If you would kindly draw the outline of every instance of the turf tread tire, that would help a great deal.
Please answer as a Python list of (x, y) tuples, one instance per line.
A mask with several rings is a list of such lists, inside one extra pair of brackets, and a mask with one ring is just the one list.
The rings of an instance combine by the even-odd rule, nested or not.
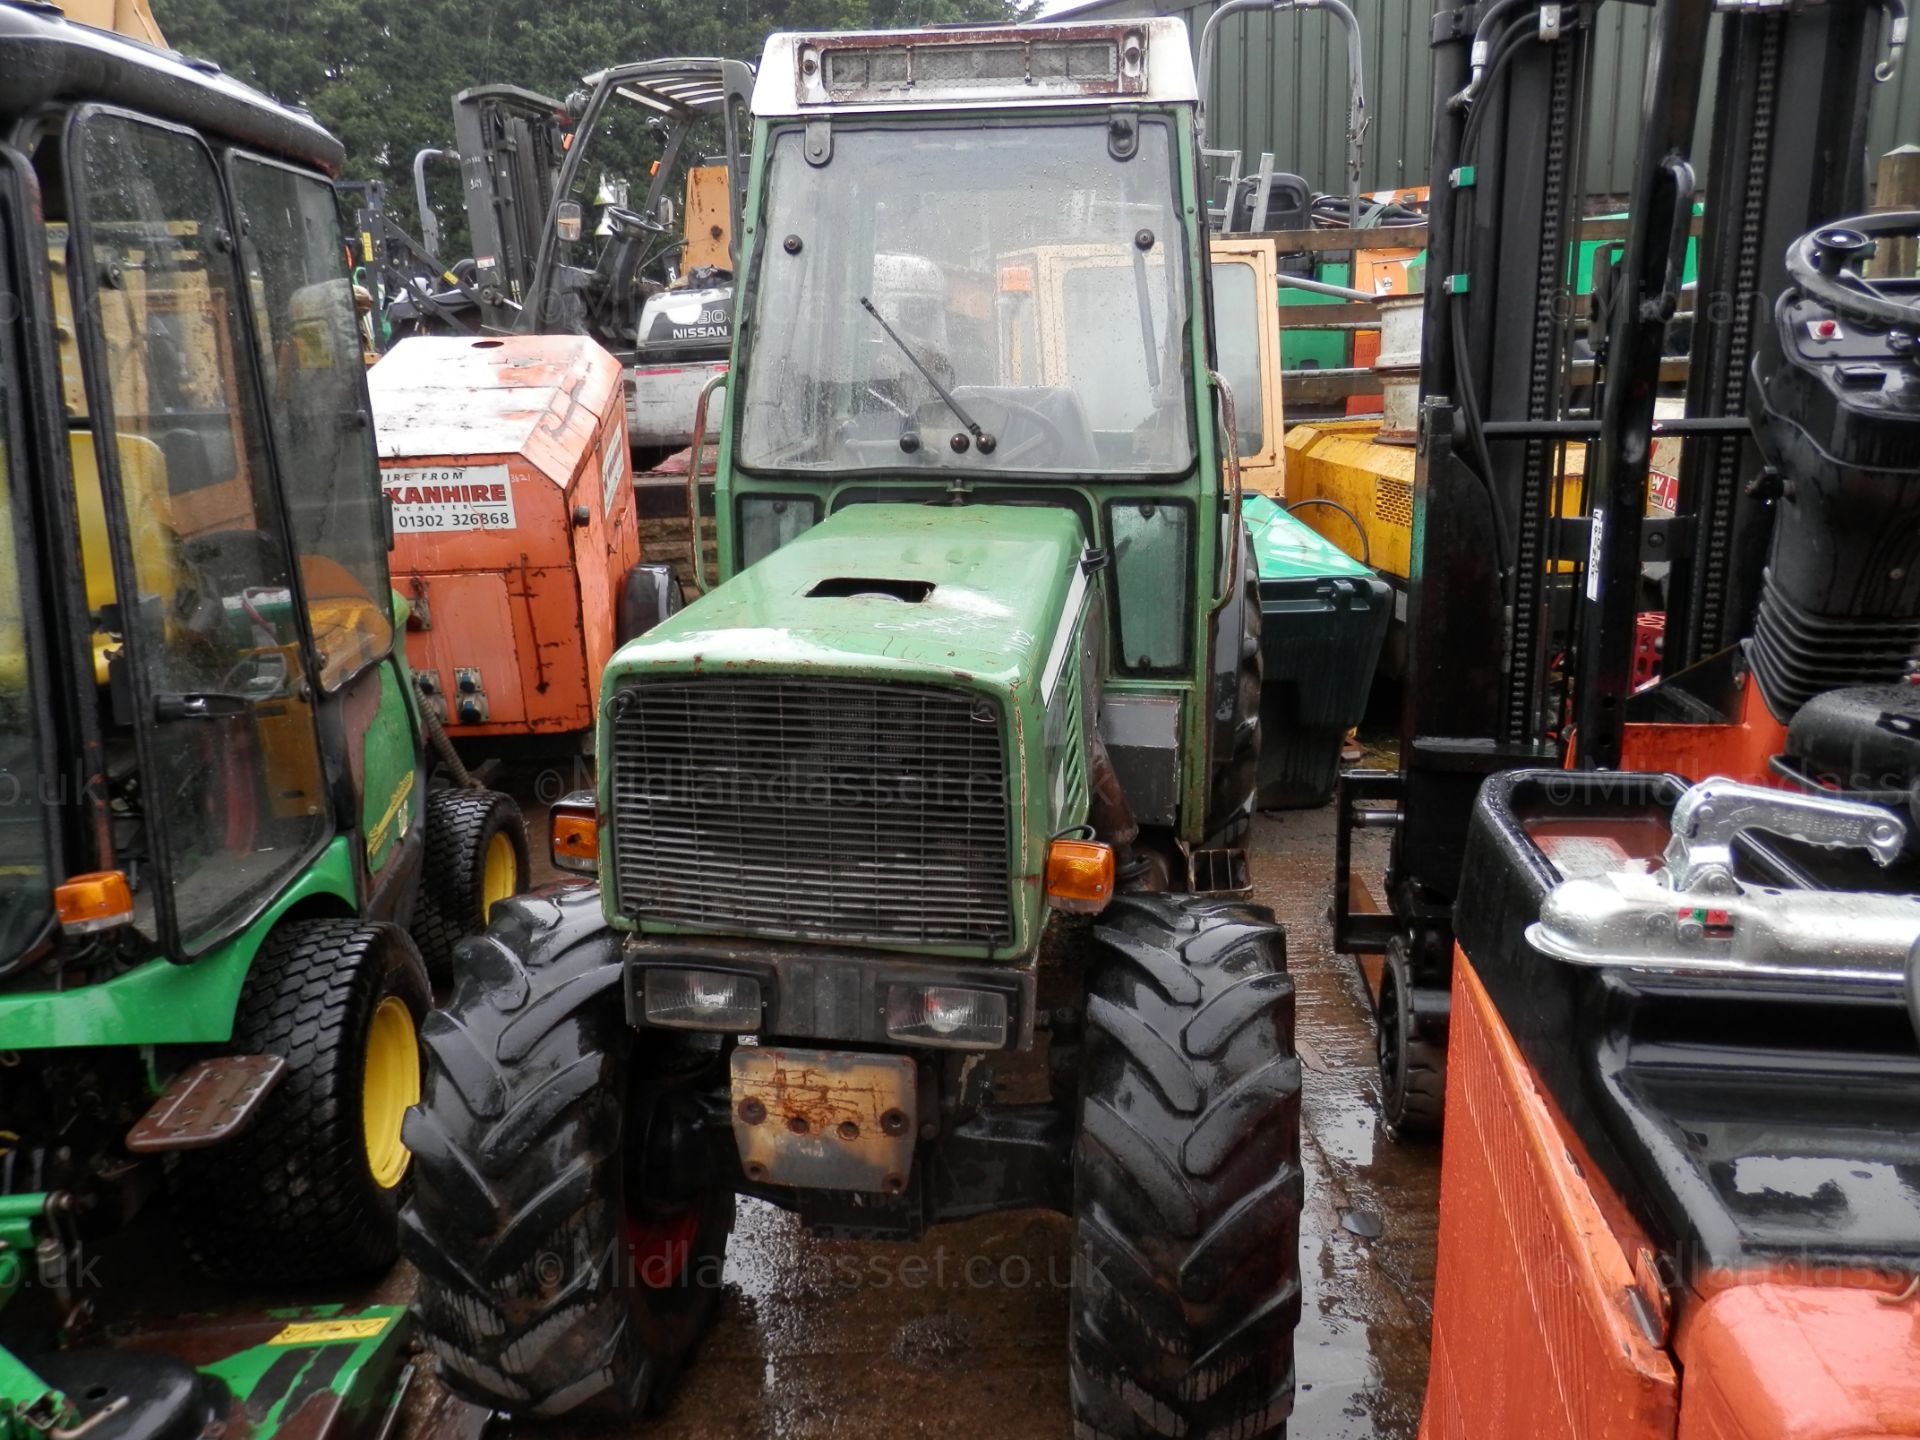
[(454, 788), (431, 791), (426, 808), (426, 837), (423, 876), (410, 928), (434, 985), (443, 986), (453, 978), (454, 953), (462, 940), (487, 928), (483, 902), (485, 854), (493, 835), (506, 832), (514, 849), (519, 889), (525, 886), (531, 874), (529, 844), (524, 818), (517, 803), (509, 795), (489, 790)]
[(387, 994), (403, 999), (419, 1028), (432, 1004), (427, 977), (414, 943), (399, 927), (347, 919), (285, 921), (269, 936), (243, 986), (230, 1047), (235, 1054), (281, 1054), (289, 1069), (244, 1132), (213, 1148), (179, 1153), (167, 1168), (172, 1207), (188, 1251), (202, 1270), (216, 1278), (285, 1281), (328, 1279), (383, 1271), (396, 1259), (398, 1214), (411, 1177), (388, 1189), (375, 1182), (368, 1162), (362, 1113), (366, 1034), (374, 1009)]
[(1280, 1440), (1293, 1394), (1293, 1334), (1300, 1308), (1299, 1219), (1303, 1196), (1298, 1136), (1300, 1072), (1293, 1045), (1294, 992), (1285, 970), (1284, 934), (1263, 908), (1216, 898), (1145, 895), (1116, 899), (1095, 929), (1077, 1142), (1070, 1367), (1076, 1435), (1084, 1440), (1203, 1439)]

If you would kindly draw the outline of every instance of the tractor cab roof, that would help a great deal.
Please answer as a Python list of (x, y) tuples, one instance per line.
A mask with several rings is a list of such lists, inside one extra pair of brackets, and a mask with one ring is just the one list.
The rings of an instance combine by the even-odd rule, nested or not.
[(188, 57), (68, 20), (54, 4), (0, 0), (0, 120), (9, 120), (48, 104), (97, 101), (187, 126), (338, 175), (345, 156), (340, 143), (306, 113), (280, 104), (225, 74), (212, 62)]
[(1105, 102), (1135, 104), (1197, 103), (1198, 94), (1185, 24), (1176, 18), (1148, 18), (1120, 21), (958, 27), (928, 30), (774, 34), (767, 39), (751, 107), (757, 117), (777, 118), (853, 110), (907, 112), (922, 108), (1028, 108)]

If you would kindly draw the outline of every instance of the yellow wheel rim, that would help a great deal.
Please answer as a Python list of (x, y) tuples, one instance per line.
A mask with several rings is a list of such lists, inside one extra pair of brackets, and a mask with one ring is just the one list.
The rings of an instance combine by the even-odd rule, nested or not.
[(421, 1071), (417, 1033), (411, 1011), (402, 999), (391, 995), (379, 1001), (368, 1032), (363, 1093), (364, 1144), (372, 1177), (382, 1188), (393, 1189), (406, 1174), (411, 1154), (400, 1136), (406, 1111), (420, 1101)]
[(517, 858), (512, 842), (507, 833), (497, 832), (488, 840), (483, 863), (482, 892), (483, 921), (490, 921), (493, 906), (517, 893), (519, 880)]

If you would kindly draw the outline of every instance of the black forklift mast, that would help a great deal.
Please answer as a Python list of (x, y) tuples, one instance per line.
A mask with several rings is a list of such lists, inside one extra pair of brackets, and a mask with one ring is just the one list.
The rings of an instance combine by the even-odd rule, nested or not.
[[(1825, 218), (1864, 209), (1866, 122), (1884, 12), (1878, 5), (1657, 0), (1651, 19), (1648, 96), (1623, 263), (1596, 278), (1593, 316), (1585, 315), (1572, 270), (1582, 231), (1595, 21), (1626, 0), (1489, 0), (1440, 4), (1432, 26), (1436, 96), (1419, 443), (1407, 621), (1408, 658), (1397, 773), (1355, 773), (1339, 798), (1335, 924), (1338, 949), (1384, 955), (1411, 997), (1397, 1021), (1439, 1058), (1444, 1048), (1455, 905), (1472, 806), (1484, 778), (1503, 769), (1563, 766), (1573, 734), (1581, 766), (1615, 766), (1627, 712), (1636, 612), (1661, 606), (1647, 595), (1642, 562), (1669, 559), (1667, 675), (1725, 650), (1749, 630), (1773, 515), (1746, 417), (1749, 367), (1769, 333), (1788, 242)], [(1654, 421), (1689, 237), (1697, 231), (1699, 264), (1684, 420)], [(1353, 829), (1392, 827), (1384, 911), (1368, 914), (1349, 873)], [(1654, 434), (1689, 435), (1675, 516), (1645, 518), (1647, 468)], [(1701, 184), (1695, 181), (1694, 141), (1708, 72), (1715, 84)], [(1569, 472), (1569, 445), (1587, 444), (1585, 475)]]
[(573, 125), (567, 103), (514, 85), (494, 84), (461, 91), (453, 97), (454, 136), (475, 266), (472, 280), (480, 295), (482, 325), (489, 330), (513, 330), (529, 288), (566, 150), (564, 138)]
[[(1883, 12), (1871, 4), (1848, 4), (1798, 10), (1758, 9), (1722, 15), (1714, 129), (1706, 161), (1709, 192), (1701, 243), (1699, 295), (1709, 298), (1725, 322), (1696, 329), (1687, 389), (1688, 415), (1745, 418), (1752, 362), (1772, 333), (1772, 302), (1787, 285), (1784, 257), (1792, 241), (1821, 221), (1865, 209), (1868, 111), (1874, 85)], [(1690, 443), (1683, 456), (1677, 509), (1697, 527), (1701, 542), (1675, 554), (1667, 608), (1664, 660), (1670, 674), (1707, 659), (1751, 633), (1770, 528), (1770, 496), (1760, 482), (1763, 466), (1750, 434), (1745, 429)]]

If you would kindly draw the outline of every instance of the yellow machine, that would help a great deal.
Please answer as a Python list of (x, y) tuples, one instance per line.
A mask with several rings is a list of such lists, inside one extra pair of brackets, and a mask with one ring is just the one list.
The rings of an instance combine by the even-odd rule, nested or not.
[(74, 21), (129, 37), (160, 48), (169, 48), (146, 0), (54, 0), (61, 10)]
[(1277, 307), (1279, 259), (1276, 243), (1271, 238), (1214, 235), (1210, 242), (1216, 340), (1219, 368), (1232, 392), (1243, 485), (1278, 499), (1286, 495), (1281, 382), (1281, 333)]

